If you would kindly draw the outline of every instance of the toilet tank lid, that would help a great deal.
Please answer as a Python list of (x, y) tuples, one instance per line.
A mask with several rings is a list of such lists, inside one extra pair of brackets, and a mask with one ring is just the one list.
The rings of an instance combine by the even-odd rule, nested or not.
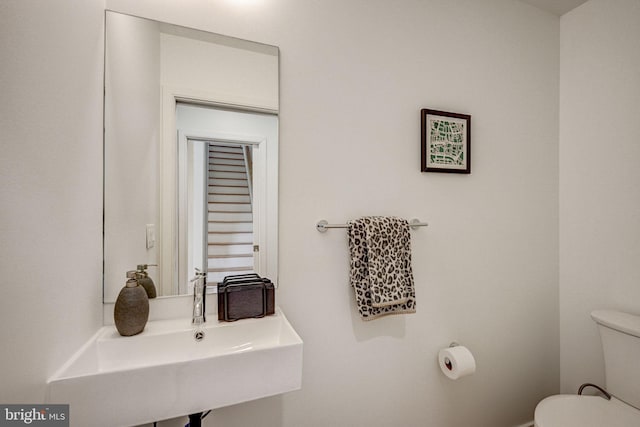
[(599, 324), (640, 338), (640, 316), (611, 310), (594, 310), (591, 314), (592, 319)]

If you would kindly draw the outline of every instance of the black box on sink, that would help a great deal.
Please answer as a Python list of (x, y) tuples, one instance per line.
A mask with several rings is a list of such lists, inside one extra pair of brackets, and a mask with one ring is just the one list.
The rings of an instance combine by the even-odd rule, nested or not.
[(267, 278), (262, 278), (257, 274), (253, 273), (249, 274), (226, 276), (223, 281), (217, 285), (218, 297), (218, 320), (223, 321), (233, 321), (248, 318), (258, 318), (275, 313), (275, 288), (273, 283)]

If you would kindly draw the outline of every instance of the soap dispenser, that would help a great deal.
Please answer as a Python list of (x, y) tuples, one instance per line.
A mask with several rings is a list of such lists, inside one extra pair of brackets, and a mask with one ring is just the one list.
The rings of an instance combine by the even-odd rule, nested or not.
[(136, 278), (140, 286), (142, 286), (145, 290), (149, 299), (156, 298), (157, 295), (156, 288), (153, 281), (149, 276), (146, 270), (149, 266), (156, 266), (156, 264), (142, 264), (137, 266)]
[(124, 336), (130, 336), (135, 335), (143, 331), (149, 316), (149, 303), (146, 290), (138, 283), (137, 276), (137, 271), (128, 271), (126, 276), (128, 280), (120, 292), (117, 298), (114, 309), (114, 322), (119, 333)]

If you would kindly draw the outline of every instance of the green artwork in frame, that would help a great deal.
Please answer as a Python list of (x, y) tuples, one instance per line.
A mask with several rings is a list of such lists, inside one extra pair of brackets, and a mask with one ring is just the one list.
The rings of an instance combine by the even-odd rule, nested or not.
[(470, 127), (471, 115), (453, 113), (428, 109), (421, 109), (421, 132), (422, 136), (421, 153), (421, 172), (442, 172), (470, 174)]

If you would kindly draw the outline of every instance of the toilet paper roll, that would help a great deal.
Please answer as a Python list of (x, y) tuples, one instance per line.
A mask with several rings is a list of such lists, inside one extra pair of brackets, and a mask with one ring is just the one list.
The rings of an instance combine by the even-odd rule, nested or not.
[(440, 367), (443, 373), (449, 378), (455, 380), (461, 377), (475, 373), (476, 367), (476, 362), (471, 352), (466, 347), (458, 345), (458, 346), (448, 348), (440, 350), (438, 358)]

